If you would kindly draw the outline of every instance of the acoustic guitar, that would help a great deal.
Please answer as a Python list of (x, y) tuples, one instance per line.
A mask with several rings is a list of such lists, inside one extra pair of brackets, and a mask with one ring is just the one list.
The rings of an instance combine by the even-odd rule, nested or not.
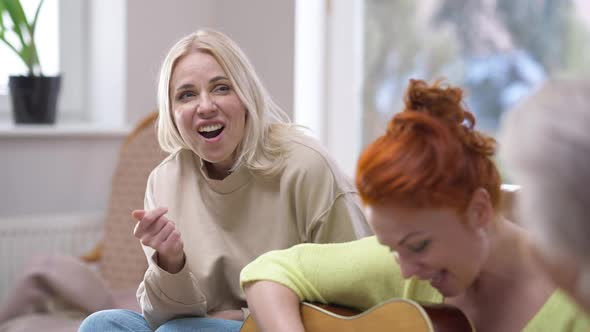
[[(306, 332), (321, 332), (326, 331), (349, 332), (367, 331), (376, 332), (475, 332), (473, 325), (461, 310), (453, 306), (442, 304), (426, 304), (404, 299), (392, 299), (363, 312), (354, 311), (346, 308), (302, 303), (301, 308), (301, 315)], [(259, 332), (254, 320), (250, 315), (241, 327), (240, 332)]]

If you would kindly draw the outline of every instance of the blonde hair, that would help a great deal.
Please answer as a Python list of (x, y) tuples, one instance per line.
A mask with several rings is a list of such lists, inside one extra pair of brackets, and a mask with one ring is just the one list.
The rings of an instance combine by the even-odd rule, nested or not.
[(531, 232), (541, 250), (550, 255), (572, 255), (583, 265), (590, 268), (590, 197), (590, 82), (572, 81), (550, 81), (508, 113), (503, 120), (500, 135), (500, 155), (516, 183), (522, 185), (522, 194), (519, 198), (519, 210), (524, 224)]
[(283, 168), (285, 161), (284, 151), (285, 145), (293, 136), (302, 134), (297, 125), (291, 124), (287, 116), (273, 100), (262, 84), (249, 60), (235, 42), (220, 32), (204, 28), (182, 38), (171, 48), (164, 61), (161, 68), (158, 87), (158, 102), (159, 106), (158, 135), (159, 144), (164, 151), (171, 153), (179, 149), (190, 149), (181, 136), (175, 124), (171, 108), (170, 87), (170, 82), (174, 68), (179, 59), (188, 54), (195, 52), (204, 52), (214, 57), (228, 77), (241, 102), (245, 105), (247, 113), (244, 138), (237, 148), (237, 158), (232, 170), (243, 166), (263, 174), (275, 174)]

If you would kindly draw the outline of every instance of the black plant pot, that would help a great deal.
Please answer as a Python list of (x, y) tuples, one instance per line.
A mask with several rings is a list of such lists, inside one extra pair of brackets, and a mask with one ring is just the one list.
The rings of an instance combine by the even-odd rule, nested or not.
[(9, 86), (12, 102), (14, 119), (17, 124), (51, 124), (55, 123), (57, 101), (61, 84), (61, 76), (9, 76)]

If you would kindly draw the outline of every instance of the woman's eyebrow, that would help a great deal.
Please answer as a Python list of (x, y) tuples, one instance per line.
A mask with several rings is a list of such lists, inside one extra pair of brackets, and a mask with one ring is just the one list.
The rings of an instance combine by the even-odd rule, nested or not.
[(194, 88), (194, 84), (189, 83), (185, 83), (187, 84), (184, 84), (176, 88), (175, 91), (177, 91), (181, 90)]
[(228, 80), (228, 78), (224, 76), (217, 76), (208, 81), (211, 83), (212, 83), (222, 80)]

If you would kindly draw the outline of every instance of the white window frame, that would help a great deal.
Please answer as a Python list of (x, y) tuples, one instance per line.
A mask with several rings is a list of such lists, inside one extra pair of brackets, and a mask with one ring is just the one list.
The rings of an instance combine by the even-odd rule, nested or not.
[[(88, 39), (88, 0), (59, 0), (59, 14), (59, 48), (60, 74), (63, 76), (58, 105), (58, 118), (74, 122), (89, 120), (90, 114), (86, 111), (87, 105), (88, 84), (87, 69), (88, 63), (87, 47), (86, 43)], [(11, 112), (10, 98), (8, 94), (0, 94), (0, 122), (10, 122), (12, 117)]]
[(350, 176), (354, 176), (357, 161), (362, 148), (362, 103), (363, 69), (363, 27), (364, 5), (362, 0), (297, 0), (296, 7), (295, 83), (294, 104), (295, 122), (309, 127), (328, 149), (338, 165)]

